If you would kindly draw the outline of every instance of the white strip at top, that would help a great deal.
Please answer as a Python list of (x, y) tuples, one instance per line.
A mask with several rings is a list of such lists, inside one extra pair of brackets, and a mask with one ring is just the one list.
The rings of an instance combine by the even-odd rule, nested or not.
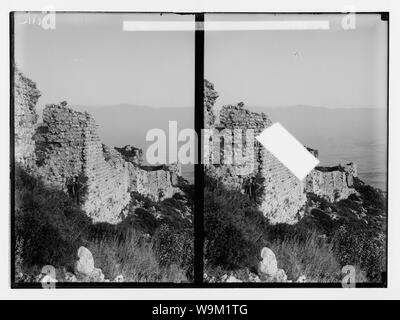
[(123, 31), (193, 31), (197, 30), (212, 31), (243, 31), (278, 30), (330, 30), (330, 20), (296, 20), (274, 21), (210, 21), (206, 22), (184, 21), (127, 21), (123, 21)]

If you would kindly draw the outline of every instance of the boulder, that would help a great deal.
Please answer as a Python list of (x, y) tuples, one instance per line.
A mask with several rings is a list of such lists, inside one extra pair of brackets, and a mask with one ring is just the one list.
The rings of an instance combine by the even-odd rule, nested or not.
[(261, 280), (258, 275), (251, 273), (249, 275), (249, 282), (261, 282)]
[(48, 274), (44, 276), (40, 281), (44, 287), (50, 288), (53, 287), (51, 284), (56, 283), (59, 281), (55, 279), (52, 275)]
[(221, 276), (221, 282), (226, 282), (226, 281), (229, 277), (229, 275), (227, 274), (225, 274)]
[(77, 255), (79, 259), (75, 264), (75, 273), (78, 273), (84, 276), (90, 276), (92, 273), (94, 269), (94, 261), (91, 251), (86, 248), (82, 246), (78, 249), (78, 253)]
[(242, 281), (231, 275), (231, 276), (228, 277), (225, 282), (232, 283), (241, 283)]
[(306, 276), (304, 275), (300, 275), (296, 281), (298, 283), (305, 283), (306, 281)]
[(66, 273), (65, 274), (65, 278), (66, 282), (76, 282), (78, 281), (76, 277), (73, 273), (69, 272), (68, 272)]
[(278, 270), (275, 275), (274, 278), (275, 276), (275, 281), (278, 282), (286, 282), (287, 280), (287, 276), (284, 270), (282, 269), (278, 269)]
[(44, 285), (58, 282), (56, 279), (56, 269), (51, 265), (45, 265), (41, 270), (41, 274), (36, 277), (36, 281), (40, 282)]
[(89, 281), (92, 282), (103, 282), (105, 278), (105, 277), (101, 269), (99, 268), (94, 268), (89, 278)]
[(45, 275), (51, 274), (54, 278), (55, 276), (56, 270), (54, 266), (50, 265), (47, 265), (43, 266), (41, 270), (41, 274), (42, 276)]
[(275, 276), (278, 271), (277, 261), (274, 252), (270, 249), (266, 247), (264, 247), (261, 251), (261, 255), (262, 261), (260, 261), (258, 269), (260, 273), (269, 277), (271, 277)]
[(123, 282), (124, 280), (124, 279), (123, 275), (119, 275), (114, 278), (114, 282)]

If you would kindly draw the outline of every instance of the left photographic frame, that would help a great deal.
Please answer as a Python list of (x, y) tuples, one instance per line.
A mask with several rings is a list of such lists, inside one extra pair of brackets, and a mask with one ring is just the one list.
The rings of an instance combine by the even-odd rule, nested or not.
[(195, 18), (193, 14), (48, 12), (10, 12), (11, 50), (10, 158), (11, 162), (11, 287), (16, 288), (123, 287), (188, 287), (194, 282), (194, 167), (195, 151), (194, 136)]

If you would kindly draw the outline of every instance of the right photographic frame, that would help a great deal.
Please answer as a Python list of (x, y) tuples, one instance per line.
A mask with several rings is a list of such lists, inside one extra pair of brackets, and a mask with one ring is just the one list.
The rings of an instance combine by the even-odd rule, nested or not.
[(204, 281), (206, 285), (221, 284), (236, 286), (387, 287), (388, 119), (388, 83), (389, 13), (302, 13), (234, 14), (212, 13), (204, 15), (204, 255)]

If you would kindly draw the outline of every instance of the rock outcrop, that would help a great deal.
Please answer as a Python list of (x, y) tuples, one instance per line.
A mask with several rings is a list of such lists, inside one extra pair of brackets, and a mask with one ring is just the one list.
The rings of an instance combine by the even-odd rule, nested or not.
[(14, 75), (14, 119), (15, 117), (14, 126), (15, 158), (16, 161), (25, 165), (26, 166), (32, 166), (34, 163), (35, 144), (33, 138), (35, 133), (38, 116), (35, 109), (36, 104), (41, 94), (37, 88), (35, 83), (26, 77), (17, 69)]

